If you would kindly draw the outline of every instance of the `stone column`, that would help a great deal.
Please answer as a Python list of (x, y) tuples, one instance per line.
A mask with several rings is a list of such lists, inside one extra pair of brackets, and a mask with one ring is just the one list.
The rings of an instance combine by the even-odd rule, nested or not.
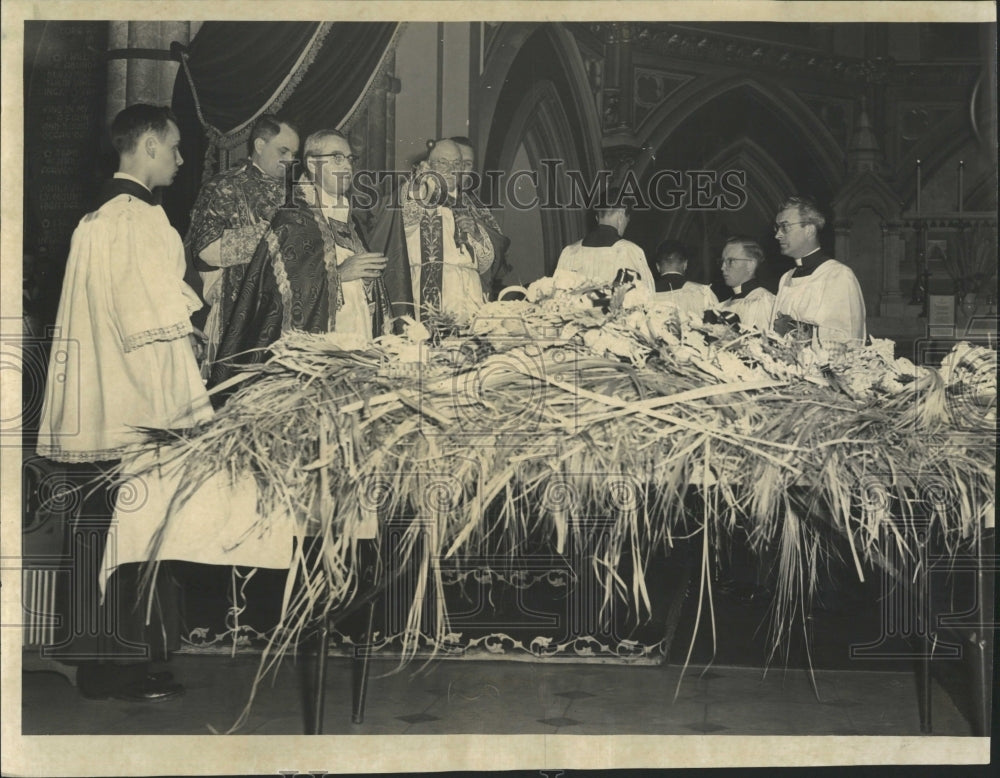
[(108, 124), (118, 112), (128, 105), (139, 102), (170, 106), (179, 63), (170, 57), (170, 44), (175, 41), (187, 46), (194, 33), (191, 22), (115, 21), (109, 23), (108, 95), (106, 115)]
[(605, 165), (614, 171), (613, 179), (618, 182), (638, 154), (639, 148), (632, 125), (633, 109), (632, 37), (634, 25), (630, 23), (610, 23), (603, 26), (604, 38), (604, 59), (601, 96), (601, 111), (602, 143)]
[(849, 217), (836, 220), (834, 224), (835, 241), (833, 257), (837, 258), (845, 258), (850, 257), (850, 235), (852, 223)]
[(899, 267), (902, 260), (905, 245), (900, 233), (902, 225), (896, 221), (884, 221), (882, 225), (883, 247), (882, 251), (883, 259), (883, 285), (880, 300), (880, 316), (904, 316), (904, 305), (900, 288)]

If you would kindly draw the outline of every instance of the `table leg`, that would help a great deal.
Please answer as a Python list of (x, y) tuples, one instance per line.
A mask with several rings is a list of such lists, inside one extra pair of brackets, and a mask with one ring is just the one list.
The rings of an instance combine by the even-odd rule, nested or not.
[(315, 680), (313, 717), (312, 724), (312, 730), (309, 734), (322, 734), (323, 718), (325, 702), (326, 669), (329, 646), (329, 618), (324, 614), (320, 627)]
[(679, 557), (676, 577), (672, 582), (672, 592), (669, 596), (664, 636), (661, 641), (664, 654), (662, 666), (666, 669), (670, 667), (670, 653), (679, 622), (682, 610), (695, 569), (694, 556), (689, 546), (686, 544), (678, 548), (677, 552), (671, 556)]
[(925, 649), (922, 656), (916, 659), (916, 679), (920, 728), (921, 734), (930, 734), (932, 730), (931, 697), (931, 662), (929, 653)]
[(355, 655), (353, 679), (354, 679), (352, 721), (356, 724), (364, 723), (364, 717), (371, 650), (370, 644), (372, 639), (375, 607), (374, 598), (369, 606), (365, 639), (368, 644), (361, 647), (362, 653), (360, 657)]
[(995, 533), (987, 530), (986, 537), (980, 536), (977, 540), (977, 569), (975, 574), (978, 611), (977, 624), (970, 637), (970, 644), (973, 655), (972, 681), (974, 699), (973, 732), (975, 736), (984, 737), (991, 735), (992, 669), (993, 651), (992, 634), (994, 627), (994, 593), (996, 561), (995, 550)]

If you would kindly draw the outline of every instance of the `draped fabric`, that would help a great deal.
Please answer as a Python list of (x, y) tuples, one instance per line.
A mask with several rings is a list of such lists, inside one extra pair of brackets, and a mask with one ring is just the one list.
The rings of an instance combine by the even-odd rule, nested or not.
[(320, 127), (342, 127), (349, 122), (380, 70), (399, 30), (399, 23), (205, 22), (187, 48), (174, 88), (173, 108), (178, 117), (182, 138), (181, 152), (186, 162), (166, 194), (164, 206), (180, 233), (186, 233), (192, 204), (205, 177), (242, 159), (247, 153), (246, 144), (254, 119), (264, 112), (280, 113), (298, 126), (303, 136)]
[[(225, 381), (244, 365), (265, 361), (267, 347), (292, 329), (315, 333), (345, 331), (341, 324), (345, 301), (345, 285), (358, 282), (342, 282), (337, 268), (338, 256), (348, 256), (365, 251), (365, 245), (354, 223), (342, 223), (326, 219), (321, 210), (298, 200), (295, 208), (280, 208), (248, 265), (227, 321), (223, 322), (217, 358), (211, 369), (210, 385), (215, 386)], [(367, 333), (356, 333), (361, 341), (385, 334), (391, 314), (388, 295), (382, 278), (365, 281), (362, 304), (368, 308)]]
[(390, 259), (383, 273), (383, 280), (391, 303), (392, 315), (397, 317), (404, 316), (417, 317), (413, 302), (412, 288), (406, 244), (405, 226), (402, 215), (402, 208), (394, 205), (402, 202), (402, 194), (390, 177), (381, 188), (372, 208), (367, 210), (356, 209), (355, 214), (362, 226), (366, 244), (370, 250), (383, 254)]

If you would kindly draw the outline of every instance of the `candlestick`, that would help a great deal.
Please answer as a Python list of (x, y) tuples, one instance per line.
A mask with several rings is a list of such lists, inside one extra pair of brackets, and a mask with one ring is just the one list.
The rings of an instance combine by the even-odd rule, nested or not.
[(963, 195), (964, 161), (960, 160), (958, 164), (958, 200), (957, 209), (959, 213), (963, 213)]
[(921, 210), (921, 160), (917, 158), (916, 165), (916, 199), (915, 203), (916, 209), (916, 213), (919, 214)]

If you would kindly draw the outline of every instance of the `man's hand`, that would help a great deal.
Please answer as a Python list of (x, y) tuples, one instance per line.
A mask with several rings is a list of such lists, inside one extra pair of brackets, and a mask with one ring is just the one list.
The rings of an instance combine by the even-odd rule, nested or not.
[(388, 259), (383, 255), (378, 253), (370, 252), (355, 255), (347, 259), (339, 265), (338, 270), (342, 281), (349, 281), (379, 277), (386, 266)]
[(197, 330), (195, 332), (189, 333), (188, 338), (196, 361), (200, 364), (204, 359), (206, 355), (205, 335)]
[(438, 188), (442, 180), (441, 175), (431, 169), (428, 163), (425, 161), (419, 164), (416, 169), (416, 173), (413, 179), (411, 191), (411, 198), (427, 204), (431, 203), (436, 197)]
[(455, 224), (458, 231), (467, 235), (472, 235), (476, 233), (477, 227), (476, 221), (467, 210), (455, 210), (454, 214)]
[(773, 329), (779, 335), (784, 335), (798, 328), (798, 322), (787, 314), (778, 314), (774, 322)]

